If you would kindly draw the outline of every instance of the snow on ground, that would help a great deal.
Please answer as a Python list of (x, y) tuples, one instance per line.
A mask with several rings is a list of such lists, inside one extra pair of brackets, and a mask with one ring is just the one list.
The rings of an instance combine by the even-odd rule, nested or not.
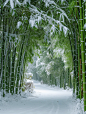
[(80, 105), (80, 101), (75, 99), (76, 98), (73, 98), (72, 94), (72, 90), (65, 90), (61, 89), (58, 87), (51, 87), (47, 85), (43, 84), (41, 84), (37, 81), (33, 80), (35, 87), (34, 92), (32, 93), (28, 93), (27, 91), (23, 93), (21, 97), (17, 95), (18, 96), (14, 95), (13, 96), (8, 94), (5, 98), (1, 98), (0, 103), (0, 114), (84, 114), (82, 109), (83, 107), (83, 105)]

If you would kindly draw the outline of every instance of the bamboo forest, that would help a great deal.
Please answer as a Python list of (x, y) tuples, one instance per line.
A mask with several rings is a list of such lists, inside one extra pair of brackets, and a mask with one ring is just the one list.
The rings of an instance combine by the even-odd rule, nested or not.
[[(19, 96), (19, 99), (22, 95), (22, 93), (25, 93), (27, 88), (26, 86), (29, 84), (28, 88), (33, 86), (34, 90), (28, 93), (28, 98), (29, 100), (29, 94), (35, 96), (36, 96), (35, 89), (40, 87), (45, 87), (45, 89), (49, 87), (54, 88), (60, 88), (55, 90), (55, 92), (60, 91), (60, 90), (69, 92), (71, 89), (72, 97), (79, 101), (80, 103), (83, 102), (83, 113), (74, 113), (75, 114), (86, 114), (86, 0), (0, 0), (0, 103), (1, 105), (2, 99), (7, 99), (7, 96)], [(72, 114), (73, 112), (63, 113), (60, 111), (66, 107), (62, 108), (60, 100), (57, 103), (61, 110), (54, 113), (53, 111), (56, 105), (56, 103), (54, 107), (54, 100), (53, 105), (52, 112), (46, 112), (48, 109), (44, 112), (40, 114), (68, 114)], [(28, 112), (16, 112), (15, 114), (39, 114), (39, 113), (35, 111), (35, 107), (33, 113), (29, 112), (31, 108), (29, 107)], [(4, 108), (7, 106), (0, 106), (0, 107), (4, 107), (3, 110), (0, 108), (0, 114), (14, 114), (13, 112), (3, 112)], [(33, 97), (31, 102), (37, 102), (33, 99), (38, 99)], [(39, 86), (35, 85), (36, 81), (39, 83), (40, 82)], [(29, 79), (30, 80), (30, 84), (25, 81)], [(52, 95), (51, 100), (56, 99)], [(39, 95), (40, 100), (42, 95)], [(77, 105), (78, 109), (77, 110), (81, 109)], [(55, 95), (53, 90), (52, 94)], [(45, 108), (48, 106), (49, 104), (45, 106)], [(40, 109), (44, 110), (42, 105), (42, 108)], [(45, 95), (46, 92), (42, 94)], [(62, 94), (64, 95), (65, 93), (63, 92)], [(65, 100), (67, 96), (65, 95)], [(28, 100), (28, 105), (30, 101)], [(47, 89), (47, 91), (51, 89)], [(57, 95), (57, 97), (61, 95)], [(34, 81), (34, 86), (33, 84)], [(48, 93), (50, 96), (49, 92)]]

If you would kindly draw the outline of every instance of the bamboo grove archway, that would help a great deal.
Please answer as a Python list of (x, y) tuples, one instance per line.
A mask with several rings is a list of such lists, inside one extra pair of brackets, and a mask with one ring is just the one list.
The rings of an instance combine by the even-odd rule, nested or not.
[[(28, 8), (30, 4), (30, 1), (28, 0), (29, 2), (25, 2), (22, 4), (24, 5), (27, 3), (27, 7), (23, 10), (23, 6), (19, 7), (18, 5), (22, 5), (21, 3), (16, 0), (16, 3), (12, 2), (12, 0), (10, 2), (8, 1), (10, 3), (4, 2), (7, 0), (3, 0), (1, 1), (0, 2), (0, 49), (0, 89), (2, 93), (3, 96), (5, 96), (6, 92), (9, 93), (9, 92), (12, 94), (17, 93), (15, 94), (21, 93), (22, 89), (22, 87), (24, 84), (24, 75), (25, 65), (29, 57), (29, 61), (32, 61), (32, 57), (34, 52), (33, 50), (36, 48), (39, 48), (39, 44), (38, 46), (37, 43), (40, 39), (40, 43), (42, 41), (45, 34), (44, 33), (43, 27), (38, 26), (40, 27), (39, 28), (34, 30), (32, 28), (27, 26), (29, 23), (26, 21), (30, 19), (31, 12), (28, 10), (26, 9)], [(65, 14), (69, 13), (70, 22), (68, 22), (67, 16), (62, 12), (64, 14), (66, 26), (70, 29), (70, 33), (69, 31), (68, 35), (70, 43), (72, 56), (73, 60), (73, 68), (74, 72), (73, 81), (73, 93), (76, 93), (77, 97), (81, 99), (83, 96), (84, 100), (84, 111), (86, 111), (86, 0), (66, 0), (66, 2), (66, 3), (63, 4), (62, 5), (60, 0), (59, 0), (58, 4), (60, 7), (61, 8), (57, 8), (61, 11), (63, 10), (67, 13)], [(69, 82), (71, 81), (70, 74), (69, 76), (70, 69), (68, 69), (68, 78)], [(16, 13), (14, 9), (15, 5), (15, 4), (17, 4), (17, 8)], [(65, 9), (67, 8), (67, 5), (65, 4), (68, 3), (69, 5), (69, 9)], [(23, 21), (24, 16), (29, 18)], [(33, 0), (31, 2), (34, 6), (34, 2)], [(48, 6), (48, 2), (46, 2), (46, 6), (47, 6)], [(24, 26), (23, 27), (20, 25), (24, 24)], [(62, 87), (63, 85), (64, 84), (59, 85)], [(28, 41), (29, 43), (31, 45), (28, 45)], [(46, 42), (44, 42), (42, 43), (46, 44)], [(41, 3), (44, 1), (40, 1)], [(11, 4), (11, 8), (9, 7)], [(47, 7), (46, 7), (46, 11), (47, 11)], [(27, 49), (29, 50), (27, 53)], [(39, 6), (40, 8), (42, 7), (40, 6)], [(64, 26), (64, 25), (65, 24), (61, 25)], [(53, 1), (56, 2), (55, 0)], [(49, 21), (49, 16), (48, 19)], [(40, 34), (35, 34), (38, 33)], [(38, 37), (40, 36), (41, 38)], [(3, 6), (4, 4), (4, 8)], [(23, 14), (23, 18), (22, 16)], [(18, 23), (17, 21), (18, 19)], [(17, 24), (17, 28), (16, 26)], [(33, 34), (34, 32), (34, 36)]]

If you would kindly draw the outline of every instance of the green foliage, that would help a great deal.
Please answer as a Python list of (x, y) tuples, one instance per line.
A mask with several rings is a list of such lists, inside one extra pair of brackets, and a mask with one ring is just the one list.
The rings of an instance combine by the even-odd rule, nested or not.
[[(61, 58), (60, 58), (55, 57), (54, 59), (53, 54), (53, 48), (47, 49), (50, 47), (43, 47), (45, 46), (41, 47), (42, 52), (40, 56), (40, 59), (37, 60), (37, 65), (38, 63), (37, 68), (37, 74), (40, 76), (44, 83), (50, 84), (48, 83), (55, 84), (55, 79), (63, 74), (62, 73), (62, 72), (64, 64)], [(50, 53), (49, 51), (50, 49)], [(51, 81), (52, 79), (52, 83)]]
[[(52, 37), (53, 37), (51, 41), (51, 46), (52, 44), (54, 55), (53, 53), (54, 57), (62, 57), (63, 61), (66, 61), (65, 64), (66, 67), (70, 67), (72, 69), (73, 64), (71, 63), (73, 63), (72, 58), (71, 47), (70, 46), (69, 37), (67, 36), (65, 37), (63, 33), (62, 31), (59, 35), (57, 34), (53, 35)], [(71, 61), (71, 62), (70, 63), (70, 61)]]
[(69, 5), (68, 7), (70, 12), (70, 15), (74, 10), (75, 4), (75, 0), (73, 0)]

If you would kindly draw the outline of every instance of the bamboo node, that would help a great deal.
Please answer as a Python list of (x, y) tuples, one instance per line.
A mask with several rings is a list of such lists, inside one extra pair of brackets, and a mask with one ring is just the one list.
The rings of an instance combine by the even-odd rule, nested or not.
[(85, 41), (80, 41), (83, 42)]
[(86, 72), (81, 72), (84, 73)]
[(82, 8), (81, 6), (80, 8)]
[(81, 7), (79, 6), (74, 6), (77, 7)]
[(80, 19), (78, 20), (82, 20), (84, 19)]
[(80, 52), (83, 53), (85, 53), (85, 51)]

